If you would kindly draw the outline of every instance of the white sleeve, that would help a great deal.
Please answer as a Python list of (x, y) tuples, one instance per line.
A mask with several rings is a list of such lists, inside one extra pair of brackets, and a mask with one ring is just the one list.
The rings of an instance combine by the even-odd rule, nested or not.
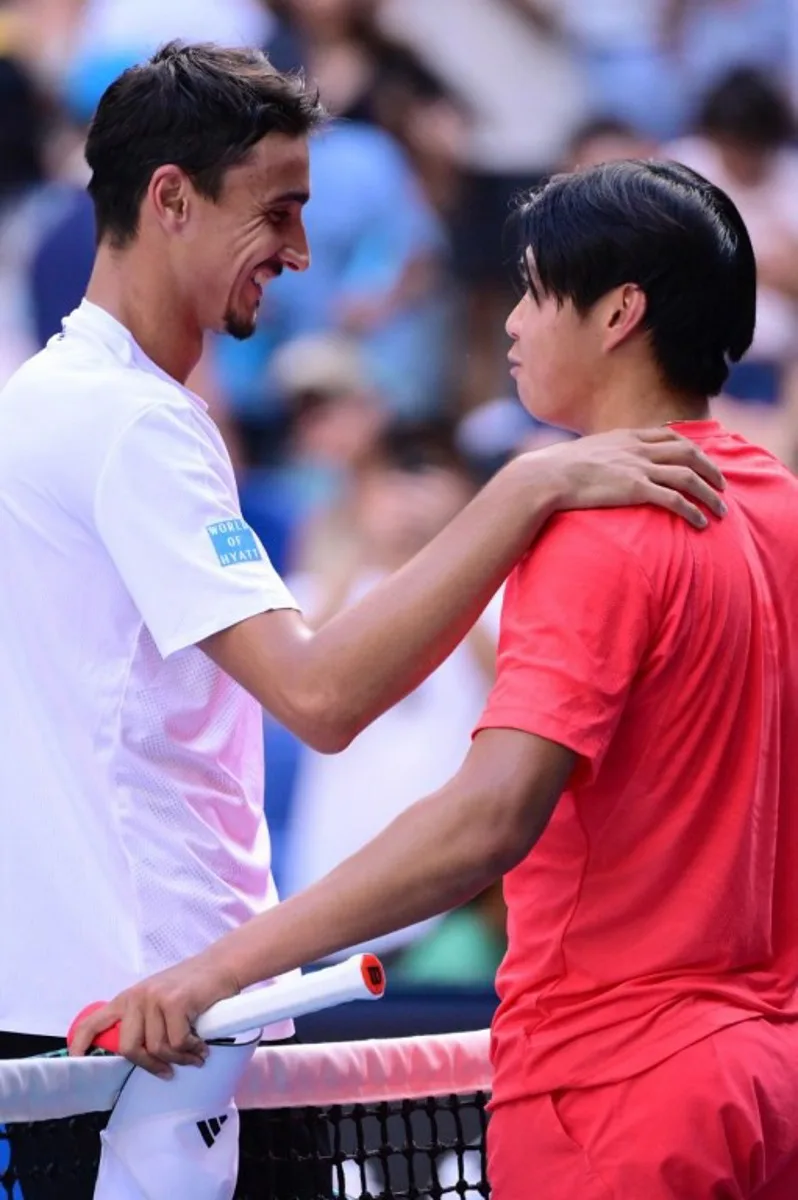
[(296, 608), (295, 602), (269, 560), (260, 540), (242, 518), (231, 465), (211, 438), (193, 419), (161, 403), (143, 410), (119, 437), (104, 463), (95, 494), (95, 525), (132, 599), (164, 658), (244, 619), (269, 610)]

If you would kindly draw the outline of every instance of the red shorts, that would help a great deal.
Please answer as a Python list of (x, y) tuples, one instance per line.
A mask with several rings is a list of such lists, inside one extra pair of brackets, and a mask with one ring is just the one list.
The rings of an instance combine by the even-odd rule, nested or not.
[(490, 1120), (488, 1144), (492, 1200), (750, 1200), (798, 1200), (798, 1023), (774, 1024), (759, 1018), (724, 1029), (628, 1081), (596, 1088), (557, 1092), (496, 1107)]

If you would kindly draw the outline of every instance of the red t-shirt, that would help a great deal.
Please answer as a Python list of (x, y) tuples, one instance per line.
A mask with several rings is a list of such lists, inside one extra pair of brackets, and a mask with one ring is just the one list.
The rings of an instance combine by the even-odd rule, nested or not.
[(768, 454), (709, 420), (676, 427), (699, 443), (726, 474), (729, 515), (701, 533), (659, 508), (577, 512), (556, 517), (507, 583), (496, 683), (479, 728), (513, 728), (553, 740), (580, 755), (577, 768), (537, 846), (505, 879), (510, 947), (496, 979), (500, 1002), (493, 1029), (496, 1104), (557, 1088), (599, 1085), (628, 1078), (722, 1027), (759, 1015), (798, 1017), (798, 481)]

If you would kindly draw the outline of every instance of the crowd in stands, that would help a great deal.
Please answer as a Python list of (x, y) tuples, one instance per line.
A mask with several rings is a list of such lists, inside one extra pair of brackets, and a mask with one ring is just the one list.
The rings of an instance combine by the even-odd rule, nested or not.
[[(95, 234), (81, 145), (97, 99), (117, 73), (171, 38), (260, 45), (281, 70), (303, 70), (317, 82), (332, 119), (314, 141), (307, 225), (314, 259), (308, 273), (280, 277), (267, 292), (257, 333), (250, 341), (212, 340), (191, 384), (209, 402), (229, 445), (239, 479), (242, 507), (311, 620), (320, 622), (421, 548), (508, 455), (569, 435), (539, 425), (519, 408), (507, 372), (504, 320), (513, 302), (513, 246), (505, 227), (515, 197), (552, 173), (625, 156), (677, 158), (729, 191), (751, 228), (760, 273), (758, 336), (715, 406), (720, 419), (798, 468), (798, 150), (796, 127), (798, 4), (793, 0), (270, 0), (0, 0), (0, 382), (60, 329), (61, 318), (79, 303), (91, 268)], [(267, 719), (267, 803), (279, 886), (288, 893), (313, 881), (456, 770), (490, 686), (498, 625), (498, 599), (466, 641), (433, 677), (335, 758), (317, 756)], [(381, 948), (401, 978), (422, 982), (490, 982), (503, 945), (502, 895), (495, 889), (466, 909), (398, 936)]]

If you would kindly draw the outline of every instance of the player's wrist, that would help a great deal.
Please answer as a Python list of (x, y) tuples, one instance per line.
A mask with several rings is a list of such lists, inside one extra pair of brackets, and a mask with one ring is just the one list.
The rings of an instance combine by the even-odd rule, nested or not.
[(537, 452), (523, 454), (514, 459), (494, 478), (494, 482), (507, 488), (511, 495), (507, 502), (516, 505), (521, 504), (523, 510), (528, 515), (530, 527), (535, 530), (552, 515), (568, 506), (570, 491), (567, 478), (560, 465), (548, 460), (544, 454)]
[(240, 994), (246, 985), (242, 981), (240, 957), (235, 946), (226, 944), (233, 939), (229, 935), (209, 947), (195, 958), (195, 964), (199, 972), (207, 979), (209, 990), (214, 995), (210, 1003)]

